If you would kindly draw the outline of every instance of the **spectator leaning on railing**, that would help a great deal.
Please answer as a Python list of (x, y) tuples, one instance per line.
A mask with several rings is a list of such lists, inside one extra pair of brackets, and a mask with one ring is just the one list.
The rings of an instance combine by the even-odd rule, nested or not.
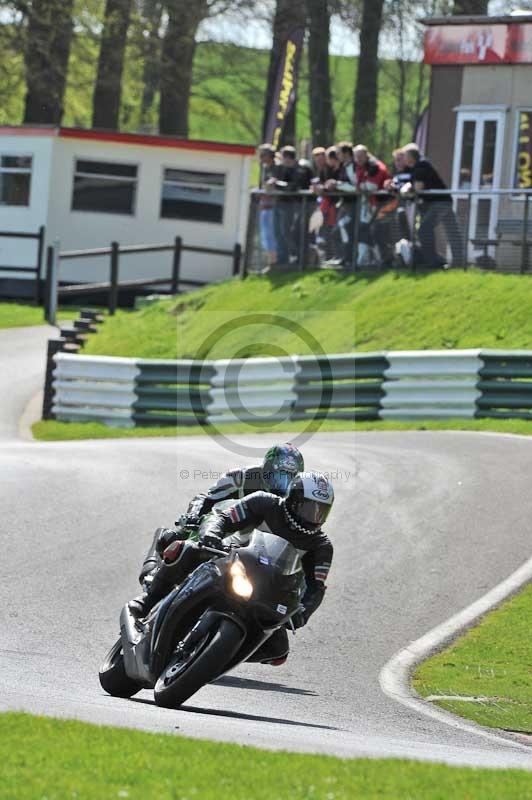
[(276, 166), (274, 177), (269, 180), (268, 184), (279, 192), (285, 192), (287, 196), (278, 198), (275, 210), (277, 247), (278, 263), (283, 264), (295, 263), (298, 259), (298, 235), (300, 215), (300, 199), (293, 194), (309, 188), (312, 174), (309, 162), (297, 162), (295, 147), (287, 145), (280, 150), (281, 163)]
[[(260, 197), (258, 209), (261, 246), (266, 256), (267, 265), (271, 267), (277, 263), (277, 241), (275, 233), (275, 198), (268, 193)], [(259, 156), (261, 172), (260, 188), (269, 192), (274, 188), (270, 179), (275, 179), (276, 166), (275, 161), (275, 150), (272, 145), (267, 143), (259, 146)]]
[[(373, 246), (377, 245), (380, 264), (386, 266), (393, 266), (393, 253), (388, 226), (381, 217), (380, 212), (387, 200), (374, 194), (362, 198), (360, 213), (359, 238), (359, 265), (366, 266), (373, 263)], [(356, 167), (356, 186), (362, 193), (373, 193), (382, 191), (390, 175), (385, 164), (370, 153), (365, 145), (359, 144), (353, 150)]]
[(345, 194), (338, 211), (337, 223), (342, 243), (343, 257), (339, 260), (339, 264), (343, 264), (345, 268), (352, 268), (354, 253), (354, 216), (356, 212), (357, 193), (356, 167), (353, 156), (353, 146), (351, 142), (343, 141), (338, 144), (336, 148), (340, 162), (339, 178), (326, 180), (325, 191), (339, 191)]
[(435, 241), (435, 228), (439, 223), (443, 224), (451, 250), (453, 266), (460, 266), (464, 258), (463, 242), (454, 211), (450, 194), (439, 194), (431, 196), (423, 193), (429, 190), (446, 190), (447, 186), (429, 160), (420, 154), (417, 144), (411, 143), (403, 148), (406, 168), (411, 170), (411, 183), (406, 183), (401, 190), (404, 194), (412, 189), (421, 194), (419, 204), (421, 219), (418, 234), (423, 264), (431, 268), (447, 268), (447, 260), (437, 253)]

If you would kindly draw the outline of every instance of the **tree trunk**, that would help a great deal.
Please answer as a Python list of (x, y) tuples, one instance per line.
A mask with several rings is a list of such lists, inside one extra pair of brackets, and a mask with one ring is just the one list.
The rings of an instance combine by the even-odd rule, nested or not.
[(29, 9), (27, 39), (24, 58), (27, 90), (25, 100), (24, 123), (51, 124), (60, 124), (63, 116), (63, 105), (73, 28), (72, 19), (73, 0), (34, 0)]
[(488, 6), (489, 0), (454, 0), (453, 15), (488, 15)]
[(309, 95), (313, 146), (328, 146), (333, 143), (335, 131), (335, 120), (332, 103), (329, 64), (330, 18), (328, 0), (307, 0), (307, 9), (309, 24), (308, 58), (309, 70)]
[[(262, 131), (262, 136), (264, 140), (268, 119), (268, 114), (272, 104), (280, 61), (282, 57), (283, 46), (286, 39), (294, 30), (306, 26), (306, 5), (305, 0), (277, 0), (273, 24), (273, 40), (270, 55)], [(286, 117), (283, 133), (280, 144), (296, 144), (296, 116), (297, 100)]]
[(196, 45), (196, 36), (199, 25), (208, 15), (208, 0), (167, 0), (168, 25), (163, 42), (161, 64), (159, 127), (162, 134), (173, 135), (187, 138), (189, 134), (189, 110), (193, 71), (193, 64)]
[(101, 41), (97, 76), (93, 99), (92, 127), (97, 128), (115, 130), (119, 129), (119, 119), (122, 88), (122, 81), (127, 35), (130, 22), (131, 0), (107, 0), (105, 10), (105, 18)]
[(143, 13), (147, 34), (144, 45), (143, 90), (141, 103), (140, 122), (144, 127), (148, 124), (151, 111), (155, 97), (160, 85), (161, 61), (161, 39), (159, 34), (162, 18), (162, 2), (158, 0), (145, 0)]
[(371, 147), (375, 139), (375, 128), (377, 113), (378, 51), (379, 37), (382, 24), (383, 10), (383, 0), (363, 0), (363, 13), (360, 37), (360, 52), (358, 64), (358, 72), (355, 93), (353, 120), (353, 139), (359, 143), (363, 143)]

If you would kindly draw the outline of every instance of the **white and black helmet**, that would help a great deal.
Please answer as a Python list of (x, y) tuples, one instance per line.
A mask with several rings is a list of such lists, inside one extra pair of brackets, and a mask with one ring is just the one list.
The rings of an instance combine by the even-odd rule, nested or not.
[(315, 472), (303, 472), (291, 481), (287, 494), (283, 502), (288, 521), (294, 527), (310, 532), (317, 530), (325, 523), (334, 502), (334, 491), (331, 483), (325, 475)]

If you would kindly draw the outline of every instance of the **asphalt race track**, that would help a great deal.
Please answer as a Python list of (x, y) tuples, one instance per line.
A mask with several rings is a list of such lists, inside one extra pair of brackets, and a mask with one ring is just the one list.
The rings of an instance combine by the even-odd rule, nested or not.
[[(336, 549), (326, 600), (307, 627), (291, 638), (292, 652), (287, 664), (278, 668), (249, 664), (203, 689), (178, 711), (157, 708), (148, 690), (129, 701), (105, 696), (98, 683), (98, 664), (117, 635), (120, 606), (138, 591), (137, 572), (155, 526), (171, 523), (190, 496), (209, 485), (209, 476), (243, 460), (208, 437), (45, 444), (22, 441), (17, 434), (19, 416), (43, 378), (45, 329), (0, 332), (0, 520), (1, 568), (0, 710), (15, 709), (164, 732), (221, 739), (267, 747), (338, 754), (409, 757), (488, 766), (532, 766), (532, 752), (514, 743), (499, 744), (451, 727), (401, 706), (383, 694), (377, 681), (381, 669), (394, 653), (472, 602), (509, 575), (530, 556), (532, 508), (530, 481), (532, 442), (517, 438), (459, 433), (318, 434), (303, 447), (307, 465), (335, 474), (337, 501), (328, 527)], [(239, 437), (238, 443), (266, 448), (270, 437)]]

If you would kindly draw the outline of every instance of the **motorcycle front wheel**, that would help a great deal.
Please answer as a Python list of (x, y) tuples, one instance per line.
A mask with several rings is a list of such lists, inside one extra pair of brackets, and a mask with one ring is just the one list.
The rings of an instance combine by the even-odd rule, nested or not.
[(154, 694), (157, 705), (165, 707), (177, 708), (203, 686), (213, 680), (222, 673), (224, 668), (233, 657), (243, 641), (244, 633), (238, 624), (227, 618), (222, 618), (190, 651), (178, 646), (155, 685)]
[(108, 693), (113, 696), (127, 698), (131, 697), (143, 688), (140, 686), (128, 676), (125, 670), (122, 646), (122, 642), (119, 638), (105, 658), (99, 672), (99, 678), (102, 688)]

